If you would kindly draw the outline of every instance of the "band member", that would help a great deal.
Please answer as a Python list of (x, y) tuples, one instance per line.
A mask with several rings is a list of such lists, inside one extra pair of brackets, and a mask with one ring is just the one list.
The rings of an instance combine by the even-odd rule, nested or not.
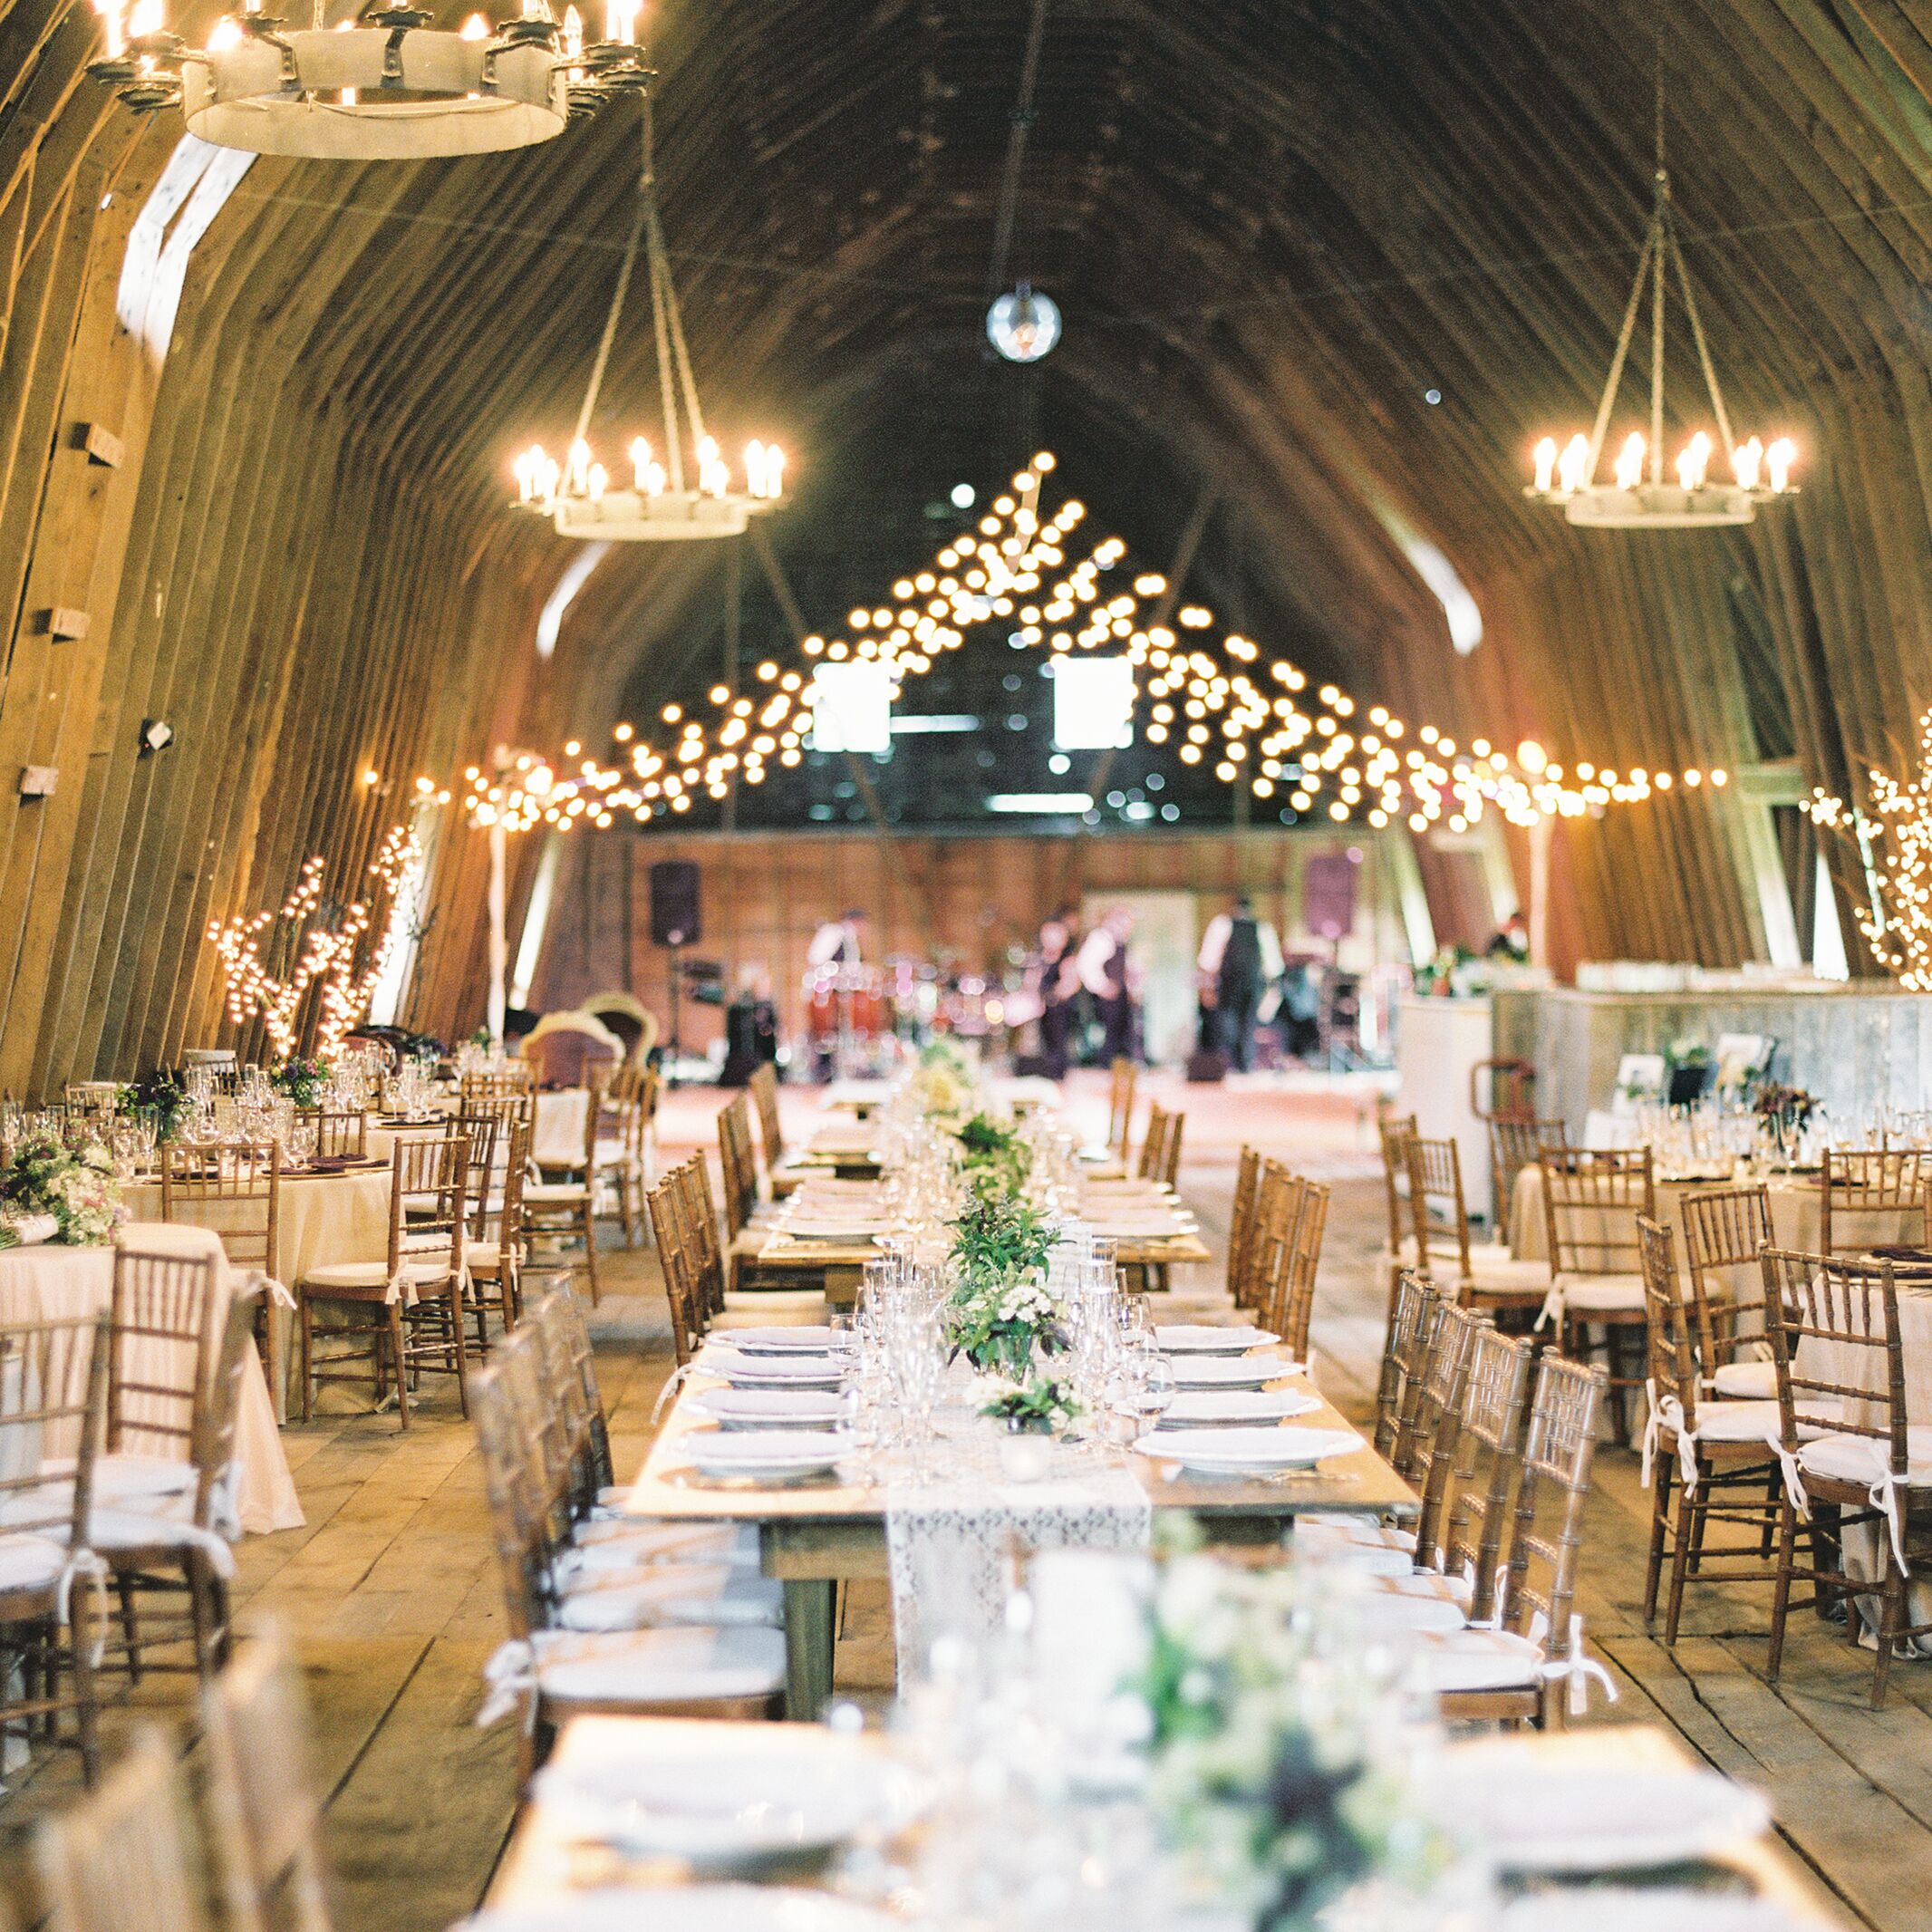
[(1251, 1070), (1254, 1027), (1264, 992), (1278, 981), (1284, 967), (1279, 941), (1270, 923), (1257, 920), (1248, 895), (1238, 895), (1231, 913), (1217, 915), (1208, 925), (1196, 961), (1204, 1000), (1211, 1000), (1218, 1017), (1221, 1047), (1240, 1072)]
[(838, 920), (826, 920), (817, 928), (808, 948), (807, 962), (814, 966), (832, 964), (855, 966), (861, 963), (865, 915), (862, 909), (847, 909)]
[(1116, 910), (1108, 913), (1083, 942), (1076, 959), (1079, 983), (1094, 997), (1103, 1024), (1105, 1049), (1108, 1058), (1133, 1057), (1135, 1041), (1132, 978), (1128, 945), (1132, 929), (1131, 914)]
[(1076, 916), (1070, 909), (1064, 909), (1047, 921), (1041, 927), (1038, 971), (1038, 991), (1041, 1005), (1039, 1026), (1042, 1056), (1049, 1077), (1063, 1079), (1067, 1070), (1075, 1000), (1081, 986), (1077, 965), (1079, 944)]

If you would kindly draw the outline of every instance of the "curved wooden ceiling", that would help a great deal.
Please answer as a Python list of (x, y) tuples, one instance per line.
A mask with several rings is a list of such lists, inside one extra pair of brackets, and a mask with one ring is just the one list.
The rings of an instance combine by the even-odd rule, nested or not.
[[(991, 364), (980, 337), (999, 184), (1031, 0), (667, 0), (654, 24), (665, 214), (708, 411), (729, 439), (771, 430), (796, 453), (797, 497), (772, 530), (781, 558), (826, 618), (926, 549), (920, 509), (955, 478), (990, 482), (1038, 435), (1059, 451), (1064, 480), (1158, 568), (1204, 490), (1220, 505), (1190, 587), (1366, 697), (1505, 741), (1522, 734), (1619, 768), (1798, 758), (1807, 779), (1839, 787), (1931, 700), (1925, 286), (1932, 259), (1932, 6), (1912, 0), (1355, 0), (1050, 1), (1011, 266), (1061, 301), (1067, 335), (1036, 376)], [(256, 162), (194, 255), (173, 345), (159, 381), (111, 310), (128, 227), (180, 130), (128, 116), (83, 77), (93, 17), (79, 5), (18, 0), (0, 18), (0, 253), (8, 306), (0, 375), (0, 555), (12, 622), (0, 723), (0, 1087), (154, 1058), (213, 1025), (217, 991), (198, 933), (209, 914), (277, 898), (309, 850), (338, 853), (351, 880), (418, 770), (446, 775), (499, 737), (592, 733), (691, 660), (715, 620), (714, 564), (649, 552), (616, 555), (591, 577), (547, 665), (530, 642), (564, 546), (503, 511), (509, 455), (527, 439), (567, 437), (631, 209), (638, 134), (628, 103), (534, 151), (418, 167)], [(1734, 419), (1792, 430), (1806, 452), (1803, 496), (1748, 532), (1667, 538), (1575, 533), (1519, 495), (1534, 432), (1586, 418), (1614, 338), (1649, 196), (1651, 49), (1662, 16), (1676, 198)], [(1565, 835), (1560, 923), (1566, 952), (1744, 960), (1765, 950), (1742, 801), (1680, 800)], [(1489, 634), (1464, 661), (1369, 499), (1441, 546), (1477, 595)], [(475, 1000), (475, 855), (452, 837), (439, 884), (451, 940), (435, 1009), (454, 1020)], [(647, 328), (623, 331), (599, 420), (612, 442), (652, 391)], [(177, 751), (137, 761), (132, 727), (149, 714), (177, 724)], [(111, 470), (72, 447), (91, 421), (127, 446)], [(39, 628), (47, 608), (86, 609), (88, 637), (56, 642)], [(17, 801), (11, 771), (57, 766), (53, 799)], [(1674, 383), (1691, 401), (1691, 345), (1672, 336)]]

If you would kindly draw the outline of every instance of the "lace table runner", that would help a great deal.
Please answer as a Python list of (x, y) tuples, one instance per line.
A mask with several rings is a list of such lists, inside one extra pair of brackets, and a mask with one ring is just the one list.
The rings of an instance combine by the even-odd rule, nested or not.
[[(985, 1391), (961, 1365), (956, 1365), (939, 1418), (938, 1440), (916, 1454), (901, 1451), (883, 1458), (885, 1517), (899, 1672), (902, 1683), (922, 1673), (934, 1643), (946, 1637), (975, 1644), (999, 1630), (1012, 1582), (1016, 1558), (1046, 1548), (1145, 1549), (1150, 1541), (1152, 1510), (1147, 1492), (1118, 1452), (1044, 1437), (1016, 1437), (974, 1412)], [(1015, 1465), (1031, 1463), (1035, 1468), (1017, 1475)]]

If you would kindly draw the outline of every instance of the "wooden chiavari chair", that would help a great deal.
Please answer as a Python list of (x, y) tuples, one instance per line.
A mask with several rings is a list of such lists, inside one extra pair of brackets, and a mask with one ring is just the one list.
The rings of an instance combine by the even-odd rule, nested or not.
[(1588, 1359), (1591, 1329), (1601, 1331), (1618, 1443), (1629, 1444), (1628, 1393), (1641, 1386), (1640, 1364), (1647, 1318), (1636, 1220), (1640, 1215), (1657, 1219), (1651, 1150), (1647, 1147), (1619, 1150), (1544, 1149), (1541, 1159), (1553, 1300), (1560, 1303), (1561, 1351), (1572, 1359)]
[(1286, 1292), (1280, 1311), (1278, 1331), (1295, 1359), (1305, 1362), (1309, 1359), (1309, 1334), (1316, 1282), (1330, 1196), (1328, 1185), (1303, 1180), (1290, 1251)]
[[(1879, 1601), (1871, 1705), (1883, 1706), (1895, 1642), (1932, 1633), (1932, 1626), (1910, 1624), (1906, 1565), (1925, 1561), (1928, 1507), (1932, 1507), (1932, 1461), (1923, 1430), (1913, 1444), (1892, 1264), (1850, 1262), (1788, 1250), (1766, 1249), (1763, 1258), (1765, 1304), (1778, 1373), (1782, 1461), (1788, 1480), (1781, 1502), (1768, 1678), (1778, 1682), (1792, 1583), (1801, 1577), (1847, 1599), (1847, 1638), (1859, 1641), (1861, 1594)], [(1828, 1562), (1826, 1540), (1813, 1523), (1811, 1564), (1798, 1565), (1794, 1544), (1801, 1498), (1808, 1519), (1820, 1503), (1840, 1511), (1840, 1556)], [(1881, 1570), (1875, 1578), (1853, 1579), (1843, 1553), (1842, 1531), (1862, 1526), (1872, 1530)]]
[(1294, 1261), (1296, 1231), (1305, 1183), (1280, 1162), (1263, 1158), (1258, 1183), (1251, 1244), (1251, 1276), (1256, 1319), (1261, 1327), (1279, 1334), (1287, 1316)]
[(1486, 1621), (1494, 1614), (1509, 1511), (1519, 1480), (1534, 1346), (1527, 1338), (1510, 1338), (1484, 1327), (1472, 1342), (1452, 1480), (1454, 1495), (1440, 1565), (1447, 1573), (1467, 1577), (1471, 1585), (1471, 1620)]
[(532, 1064), (512, 1060), (497, 1070), (468, 1074), (461, 1077), (459, 1087), (460, 1100), (466, 1106), (477, 1100), (534, 1096), (536, 1085), (536, 1069)]
[(526, 1225), (533, 1240), (546, 1238), (553, 1241), (574, 1237), (583, 1241), (587, 1284), (594, 1308), (601, 1299), (597, 1261), (596, 1202), (597, 1198), (596, 1148), (602, 1106), (602, 1087), (594, 1072), (587, 1089), (584, 1145), (575, 1180), (527, 1182), (522, 1193)]
[(718, 1115), (722, 1198), (727, 1235), (731, 1241), (749, 1228), (758, 1214), (758, 1182), (749, 1097), (740, 1092)]
[(1262, 1158), (1255, 1148), (1245, 1145), (1241, 1148), (1231, 1212), (1225, 1278), (1228, 1293), (1237, 1309), (1255, 1307), (1248, 1270)]
[(1389, 1319), (1393, 1320), (1397, 1281), (1401, 1270), (1422, 1265), (1415, 1251), (1413, 1222), (1407, 1205), (1407, 1143), (1417, 1132), (1416, 1116), (1382, 1119), (1379, 1126), (1388, 1232), (1379, 1264), (1386, 1272)]
[(781, 1120), (778, 1075), (775, 1067), (768, 1062), (752, 1070), (748, 1089), (757, 1115), (768, 1190), (773, 1201), (781, 1200), (797, 1189), (803, 1176), (784, 1172), (787, 1152)]
[[(228, 1261), (281, 1283), (280, 1237), (282, 1151), (278, 1142), (267, 1145), (191, 1151), (170, 1143), (160, 1147), (161, 1222), (203, 1227), (217, 1233)], [(274, 1368), (273, 1290), (265, 1287), (256, 1301), (254, 1318), (256, 1347), (273, 1386)]]
[[(1700, 1402), (1703, 1376), (1681, 1290), (1672, 1232), (1646, 1217), (1637, 1222), (1647, 1299), (1648, 1417), (1644, 1438), (1645, 1474), (1651, 1492), (1651, 1520), (1644, 1603), (1646, 1623), (1655, 1618), (1666, 1542), (1671, 1547), (1671, 1570), (1664, 1642), (1676, 1644), (1686, 1581), (1773, 1581), (1772, 1550), (1781, 1486), (1775, 1452), (1780, 1415), (1775, 1402)], [(1759, 1531), (1759, 1547), (1705, 1547), (1706, 1530), (1712, 1522), (1750, 1527)]]
[(232, 1663), (206, 1688), (200, 1704), (208, 1763), (207, 1794), (212, 1860), (230, 1932), (268, 1932), (271, 1926), (286, 1926), (293, 1932), (333, 1932), (327, 1868), (321, 1844), (322, 1809), (311, 1766), (311, 1724), (302, 1678), (278, 1628), (242, 1645)]
[(1497, 1313), (1521, 1314), (1540, 1309), (1548, 1296), (1551, 1271), (1544, 1263), (1517, 1261), (1503, 1247), (1473, 1242), (1463, 1188), (1458, 1143), (1453, 1138), (1435, 1139), (1413, 1135), (1407, 1139), (1408, 1197), (1415, 1264), (1462, 1301)]
[(50, 1932), (211, 1932), (197, 1867), (195, 1836), (175, 1755), (159, 1729), (143, 1728), (129, 1753), (90, 1797), (39, 1825), (34, 1857)]
[[(84, 1578), (66, 1579), (69, 1551), (92, 1546), (96, 1472), (105, 1431), (111, 1346), (109, 1316), (101, 1315), (0, 1324), (0, 1550), (8, 1581), (0, 1589), (0, 1652), (10, 1667), (0, 1677), (0, 1734), (17, 1738), (21, 1728), (77, 1749), (90, 1787), (98, 1772), (95, 1648), (87, 1623), (92, 1599)], [(65, 1482), (49, 1482), (43, 1459), (50, 1444), (72, 1448)], [(74, 1735), (63, 1737), (59, 1721), (72, 1713)]]
[(1129, 1138), (1134, 1109), (1137, 1070), (1134, 1060), (1118, 1055), (1110, 1065), (1108, 1131), (1106, 1145), (1125, 1166), (1128, 1159)]
[[(246, 1299), (227, 1297), (210, 1261), (198, 1263), (119, 1250), (112, 1324), (114, 1361), (129, 1361), (140, 1381), (122, 1380), (122, 1398), (139, 1396), (133, 1430), (144, 1438), (185, 1427), (187, 1487), (155, 1493), (132, 1486), (114, 1494), (111, 1482), (96, 1482), (97, 1507), (90, 1533), (94, 1552), (106, 1561), (120, 1598), (127, 1665), (133, 1682), (150, 1669), (190, 1669), (204, 1681), (227, 1661), (233, 1633), (228, 1588), (235, 1566), (228, 1544), (240, 1527), (232, 1516), (241, 1385), (252, 1348), (253, 1323)], [(111, 1365), (107, 1444), (128, 1441), (127, 1425), (117, 1438), (114, 1396), (117, 1369)], [(179, 1666), (148, 1655), (156, 1645), (187, 1645), (190, 1658)], [(189, 1373), (186, 1387), (179, 1386), (178, 1372), (157, 1368), (166, 1350)], [(150, 1613), (170, 1603), (182, 1606), (156, 1633)], [(169, 1406), (187, 1410), (184, 1424), (164, 1420)], [(197, 1266), (206, 1280), (198, 1291), (186, 1277)], [(197, 1299), (203, 1310), (198, 1336), (190, 1326)]]
[(1499, 1116), (1489, 1122), (1494, 1225), (1506, 1246), (1513, 1246), (1517, 1232), (1514, 1224), (1514, 1194), (1519, 1176), (1524, 1168), (1536, 1165), (1543, 1147), (1563, 1148), (1568, 1146), (1567, 1127), (1563, 1121)]
[[(1827, 1258), (1836, 1257), (1843, 1248), (1860, 1252), (1875, 1245), (1914, 1241), (1932, 1246), (1932, 1150), (1825, 1150), (1821, 1177), (1821, 1250)], [(1899, 1224), (1916, 1212), (1918, 1224), (1908, 1232)], [(1881, 1217), (1876, 1233), (1870, 1224), (1873, 1217)], [(1845, 1224), (1849, 1217), (1860, 1217), (1850, 1228)]]
[[(466, 1136), (399, 1138), (393, 1145), (388, 1251), (384, 1261), (334, 1264), (311, 1269), (296, 1285), (303, 1421), (312, 1419), (314, 1392), (324, 1381), (361, 1381), (344, 1368), (367, 1362), (378, 1406), (393, 1381), (401, 1428), (408, 1429), (411, 1391), (422, 1371), (453, 1375), (464, 1415), (469, 1414), (468, 1362), (462, 1304), (469, 1158)], [(331, 1304), (343, 1323), (326, 1331), (326, 1339), (348, 1344), (318, 1355), (314, 1319), (316, 1303)]]
[(297, 1110), (298, 1123), (314, 1131), (316, 1157), (322, 1161), (367, 1159), (367, 1116), (361, 1111), (333, 1111), (315, 1107)]
[(1417, 1444), (1422, 1409), (1424, 1379), (1431, 1350), (1453, 1302), (1432, 1288), (1416, 1315), (1400, 1367), (1400, 1391), (1387, 1456), (1391, 1463), (1406, 1480), (1412, 1481), (1418, 1472)]
[(697, 1288), (698, 1270), (684, 1224), (680, 1170), (673, 1170), (647, 1193), (646, 1205), (666, 1290), (676, 1360), (681, 1367), (691, 1360), (706, 1328), (706, 1315)]
[(1502, 1600), (1500, 1630), (1520, 1641), (1524, 1660), (1498, 1657), (1495, 1680), (1480, 1687), (1444, 1690), (1438, 1700), (1445, 1721), (1546, 1722), (1561, 1717), (1562, 1703), (1544, 1676), (1543, 1657), (1581, 1659), (1580, 1619), (1572, 1615), (1584, 1517), (1606, 1377), (1601, 1370), (1545, 1352), (1538, 1363), (1525, 1434)]
[(1177, 1186), (1186, 1114), (1177, 1110), (1168, 1114), (1165, 1139), (1163, 1143), (1158, 1168), (1152, 1177), (1171, 1190)]
[(1164, 1163), (1169, 1116), (1157, 1101), (1150, 1104), (1146, 1127), (1135, 1171), (1139, 1179), (1159, 1181)]
[(1473, 1347), (1478, 1337), (1491, 1326), (1487, 1317), (1454, 1304), (1447, 1304), (1425, 1357), (1412, 1448), (1421, 1506), (1415, 1521), (1414, 1548), (1419, 1561), (1432, 1563), (1440, 1548), (1467, 1396)]
[[(547, 1486), (541, 1450), (511, 1384), (527, 1350), (507, 1347), (475, 1377), (475, 1416), (512, 1640), (500, 1658), (522, 1685), (506, 1702), (526, 1696), (533, 1705), (525, 1729), (526, 1770), (565, 1717), (594, 1712), (752, 1718), (774, 1715), (785, 1679), (785, 1635), (766, 1624), (719, 1625), (689, 1620), (657, 1628), (571, 1628), (571, 1599), (558, 1589), (557, 1499)], [(682, 1615), (702, 1615), (704, 1589), (717, 1589), (710, 1572), (685, 1581), (672, 1562), (634, 1580), (628, 1602), (663, 1608), (669, 1601)], [(608, 1574), (593, 1573), (600, 1609), (612, 1608)]]
[[(1680, 1196), (1679, 1217), (1704, 1387), (1719, 1398), (1776, 1400), (1776, 1373), (1763, 1330), (1761, 1251), (1774, 1242), (1768, 1187), (1758, 1185), (1695, 1189)], [(1766, 1352), (1761, 1359), (1739, 1357), (1744, 1320), (1754, 1314), (1762, 1329), (1757, 1341)]]
[(478, 1353), (487, 1353), (491, 1342), (490, 1317), (497, 1317), (499, 1333), (507, 1333), (522, 1318), (522, 1288), (526, 1252), (523, 1203), (532, 1130), (528, 1111), (519, 1113), (465, 1115), (459, 1117), (463, 1123), (488, 1124), (505, 1148), (471, 1222), (475, 1238), (466, 1240), (465, 1257), (469, 1286), (469, 1307), (476, 1319)]
[(1386, 1329), (1377, 1386), (1374, 1449), (1386, 1460), (1392, 1456), (1410, 1381), (1419, 1369), (1426, 1330), (1434, 1331), (1432, 1308), (1443, 1299), (1426, 1276), (1406, 1269), (1397, 1277), (1396, 1304)]
[[(591, 1150), (595, 1182), (615, 1193), (626, 1250), (635, 1250), (642, 1235), (644, 1173), (644, 1112), (639, 1096), (642, 1070), (621, 1066), (613, 1077), (611, 1088), (601, 1096), (593, 1086), (593, 1106), (599, 1109), (599, 1127)], [(625, 1090), (618, 1091), (621, 1079)]]

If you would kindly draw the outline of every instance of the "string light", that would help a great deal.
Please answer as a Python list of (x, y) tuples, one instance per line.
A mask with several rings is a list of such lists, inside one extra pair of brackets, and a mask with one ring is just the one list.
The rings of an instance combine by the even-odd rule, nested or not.
[[(380, 910), (386, 913), (424, 859), (423, 847), (413, 826), (391, 826), (367, 871), (376, 886), (368, 898), (353, 901), (332, 918), (324, 912), (324, 857), (319, 855), (305, 860), (293, 893), (276, 909), (210, 923), (207, 933), (225, 972), (227, 1015), (237, 1026), (259, 1016), (276, 1058), (292, 1055), (299, 1038), (301, 1009), (312, 987), (319, 990), (314, 1051), (321, 1059), (333, 1058), (346, 1036), (362, 1020), (401, 936), (394, 921), (385, 918), (382, 934), (359, 969), (357, 960)], [(264, 952), (295, 952), (294, 969), (285, 977), (271, 970)], [(418, 779), (419, 791), (431, 781)]]
[(1857, 923), (1874, 955), (1909, 991), (1932, 992), (1932, 710), (1918, 719), (1919, 767), (1916, 777), (1903, 784), (1880, 769), (1869, 767), (1869, 807), (1862, 810), (1816, 787), (1802, 807), (1813, 822), (1854, 838), (1868, 886), (1869, 904), (1855, 909)]
[(843, 634), (804, 637), (801, 671), (758, 666), (759, 689), (748, 698), (716, 685), (707, 694), (710, 720), (673, 701), (662, 707), (662, 737), (626, 722), (615, 729), (611, 759), (583, 758), (497, 785), (472, 773), (466, 807), (479, 825), (501, 812), (512, 829), (608, 823), (623, 811), (640, 823), (690, 809), (693, 797), (720, 797), (800, 762), (816, 693), (814, 662), (877, 662), (889, 672), (892, 700), (979, 625), (1003, 623), (1013, 646), (1061, 657), (1105, 649), (1123, 653), (1134, 667), (1146, 740), (1264, 800), (1285, 790), (1296, 814), (1319, 807), (1328, 818), (1465, 831), (1493, 809), (1513, 826), (1580, 816), (1706, 782), (1704, 772), (1605, 771), (1581, 761), (1569, 773), (1531, 741), (1511, 756), (1477, 739), (1466, 753), (1431, 723), (1415, 728), (1378, 704), (1358, 719), (1355, 697), (1329, 682), (1309, 696), (1308, 674), (1240, 633), (1227, 632), (1212, 651), (1213, 609), (1193, 600), (1177, 607), (1172, 629), (1149, 612), (1169, 589), (1164, 575), (1130, 570), (1125, 542), (1109, 536), (1076, 560), (1070, 554), (1087, 508), (1071, 498), (1048, 517), (1039, 499), (1054, 458), (1040, 451), (972, 526), (938, 548), (929, 566), (896, 579), (890, 602), (853, 606)]

